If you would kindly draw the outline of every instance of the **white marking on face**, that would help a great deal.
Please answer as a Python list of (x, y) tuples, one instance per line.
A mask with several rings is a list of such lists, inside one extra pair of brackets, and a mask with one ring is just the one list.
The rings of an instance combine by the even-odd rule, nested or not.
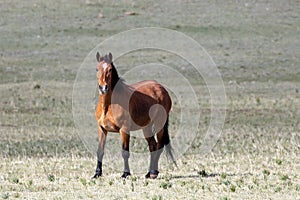
[(107, 62), (106, 64), (105, 62), (102, 66), (104, 71), (105, 71), (108, 66)]

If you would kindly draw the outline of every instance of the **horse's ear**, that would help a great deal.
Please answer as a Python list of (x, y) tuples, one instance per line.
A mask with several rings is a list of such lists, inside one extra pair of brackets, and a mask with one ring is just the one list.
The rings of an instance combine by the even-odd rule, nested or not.
[(99, 63), (100, 61), (100, 57), (101, 59), (99, 52), (96, 53), (96, 58)]
[(113, 58), (111, 53), (109, 52), (108, 56), (110, 61), (111, 62), (112, 62), (112, 58)]

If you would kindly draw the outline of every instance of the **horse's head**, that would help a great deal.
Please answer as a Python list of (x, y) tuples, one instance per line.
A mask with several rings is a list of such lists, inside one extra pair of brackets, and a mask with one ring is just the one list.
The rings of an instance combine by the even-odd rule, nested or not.
[(97, 51), (96, 58), (98, 62), (96, 69), (97, 73), (98, 90), (100, 95), (102, 95), (106, 94), (110, 91), (112, 91), (117, 82), (118, 82), (119, 78), (118, 74), (113, 64), (112, 59), (112, 55), (110, 52), (109, 54), (102, 57), (100, 55)]

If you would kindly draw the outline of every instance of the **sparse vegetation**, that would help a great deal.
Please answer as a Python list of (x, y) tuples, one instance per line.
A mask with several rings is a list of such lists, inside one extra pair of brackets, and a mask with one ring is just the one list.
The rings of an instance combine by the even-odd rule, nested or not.
[(282, 164), (282, 160), (280, 159), (276, 159), (276, 163), (277, 165), (281, 165)]
[(10, 196), (9, 193), (3, 193), (2, 195), (2, 199), (9, 199)]
[(12, 179), (12, 182), (16, 184), (19, 184), (19, 179), (15, 177), (15, 178)]
[(84, 178), (80, 178), (80, 181), (84, 187), (85, 186), (87, 185), (87, 180)]
[(51, 174), (49, 176), (48, 174), (48, 179), (50, 182), (54, 182), (55, 180), (55, 176)]
[(221, 176), (222, 179), (225, 179), (227, 177), (226, 173), (222, 173)]
[(232, 192), (236, 192), (236, 186), (232, 185), (230, 185), (230, 191)]
[[(0, 199), (72, 199), (150, 199), (154, 200), (171, 199), (217, 199), (221, 200), (244, 199), (300, 199), (300, 173), (297, 167), (300, 162), (300, 115), (299, 111), (300, 105), (300, 57), (296, 54), (299, 47), (299, 2), (291, 1), (284, 3), (278, 0), (270, 1), (227, 2), (201, 1), (191, 1), (187, 3), (179, 1), (131, 1), (101, 1), (97, 0), (81, 1), (15, 1), (3, 0), (0, 7), (0, 139)], [(178, 168), (168, 165), (165, 158), (162, 158), (159, 177), (155, 181), (143, 178), (148, 169), (148, 154), (137, 163), (130, 160), (134, 173), (126, 179), (120, 179), (122, 165), (106, 162), (108, 157), (104, 157), (103, 170), (103, 177), (91, 181), (95, 169), (96, 153), (92, 154), (86, 149), (76, 132), (72, 114), (72, 91), (77, 70), (87, 54), (100, 42), (117, 33), (136, 27), (158, 26), (177, 30), (190, 36), (201, 44), (214, 60), (223, 78), (227, 96), (226, 118), (222, 134), (213, 149), (207, 155), (199, 152), (209, 124), (211, 115), (210, 93), (201, 77), (189, 64), (162, 51), (136, 51), (115, 60), (121, 76), (131, 68), (148, 63), (164, 63), (180, 73), (191, 83), (199, 100), (201, 114), (198, 131), (194, 140), (185, 154), (178, 161)], [(106, 152), (116, 151), (121, 161), (119, 135), (109, 135)], [(147, 152), (148, 148), (144, 139), (132, 137), (132, 152)], [(176, 127), (182, 115), (170, 117), (170, 133), (176, 133)], [(180, 102), (174, 100), (172, 113), (181, 113), (183, 108)], [(87, 102), (87, 108), (93, 110), (94, 102)], [(103, 53), (108, 53), (111, 49), (98, 49)], [(189, 127), (186, 126), (184, 131), (190, 135)], [(93, 126), (95, 122), (91, 120), (87, 126)], [(182, 83), (173, 81), (178, 88)], [(95, 141), (98, 134), (95, 128)], [(136, 13), (130, 15), (124, 13)]]
[(172, 183), (168, 182), (162, 182), (160, 185), (161, 188), (166, 189), (171, 188), (172, 187)]

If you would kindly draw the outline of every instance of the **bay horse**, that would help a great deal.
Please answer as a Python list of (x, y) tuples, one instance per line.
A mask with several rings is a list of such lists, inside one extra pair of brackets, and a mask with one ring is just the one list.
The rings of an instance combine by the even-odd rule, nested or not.
[(171, 109), (172, 103), (171, 99), (166, 89), (161, 85), (155, 81), (151, 80), (147, 80), (129, 85), (124, 82), (119, 76), (117, 71), (112, 61), (112, 53), (101, 56), (97, 51), (96, 58), (97, 62), (96, 72), (98, 87), (98, 102), (95, 111), (95, 115), (98, 127), (98, 138), (97, 163), (96, 172), (93, 178), (97, 178), (102, 176), (102, 163), (107, 134), (109, 132), (119, 132), (122, 144), (122, 155), (124, 162), (124, 170), (121, 177), (124, 178), (131, 175), (128, 160), (130, 155), (129, 151), (130, 131), (142, 129), (145, 138), (148, 143), (150, 154), (150, 163), (149, 170), (145, 177), (153, 179), (157, 178), (159, 173), (158, 168), (158, 162), (164, 147), (168, 158), (170, 158), (176, 165), (172, 152), (168, 130), (168, 123), (169, 113)]

